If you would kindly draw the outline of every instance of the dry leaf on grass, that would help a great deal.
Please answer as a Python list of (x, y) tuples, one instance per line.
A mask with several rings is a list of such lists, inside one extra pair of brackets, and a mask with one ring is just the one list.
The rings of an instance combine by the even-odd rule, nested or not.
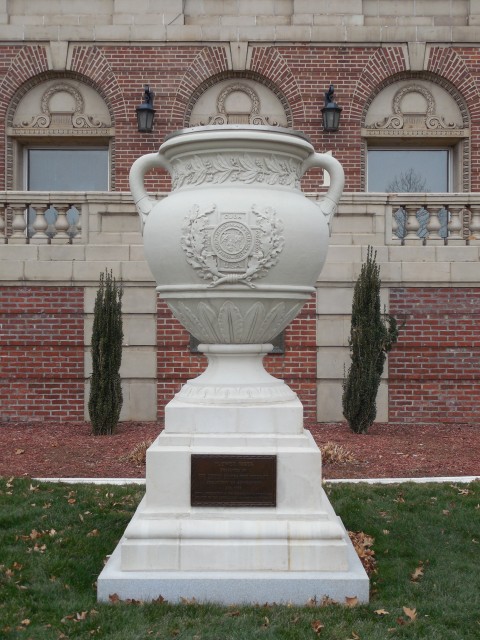
[(410, 580), (413, 582), (418, 582), (423, 576), (424, 575), (423, 562), (420, 562), (418, 566), (416, 567), (414, 571), (410, 576)]
[(356, 607), (359, 603), (358, 599), (356, 596), (352, 596), (352, 597), (347, 596), (345, 599), (345, 605), (350, 608)]
[(322, 630), (323, 630), (325, 625), (319, 620), (314, 620), (313, 622), (312, 620), (311, 626), (313, 630), (316, 634), (320, 634)]
[(373, 612), (376, 614), (382, 616), (389, 615), (389, 612), (384, 609), (378, 609)]
[(374, 538), (362, 532), (355, 532), (349, 531), (348, 534), (357, 554), (359, 557), (366, 572), (370, 576), (376, 572), (376, 564), (375, 553), (371, 548), (374, 543)]
[(417, 617), (417, 613), (415, 608), (412, 609), (404, 606), (403, 609), (404, 612), (407, 617), (408, 617), (410, 621), (415, 621)]

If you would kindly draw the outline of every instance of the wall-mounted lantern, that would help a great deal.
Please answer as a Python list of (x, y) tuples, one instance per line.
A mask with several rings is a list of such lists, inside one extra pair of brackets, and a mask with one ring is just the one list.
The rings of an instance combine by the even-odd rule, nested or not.
[(136, 108), (138, 131), (141, 132), (151, 133), (153, 129), (153, 123), (155, 111), (153, 107), (154, 92), (150, 90), (149, 85), (145, 85), (142, 104)]
[(329, 90), (325, 94), (325, 105), (322, 110), (323, 124), (323, 130), (326, 132), (334, 132), (338, 131), (339, 127), (340, 116), (342, 109), (333, 101), (334, 91), (334, 86), (330, 84)]

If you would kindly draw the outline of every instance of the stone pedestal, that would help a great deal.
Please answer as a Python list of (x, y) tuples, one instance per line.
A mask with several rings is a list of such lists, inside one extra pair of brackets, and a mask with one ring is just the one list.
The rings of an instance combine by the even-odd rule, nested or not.
[[(98, 599), (106, 601), (113, 592), (122, 598), (150, 600), (160, 597), (175, 602), (182, 598), (219, 602), (224, 604), (278, 602), (305, 604), (310, 598), (328, 596), (338, 601), (354, 596), (363, 602), (368, 600), (369, 581), (340, 520), (335, 514), (322, 488), (321, 454), (310, 433), (303, 429), (302, 406), (297, 397), (284, 382), (272, 377), (263, 369), (262, 358), (272, 345), (200, 345), (210, 360), (208, 368), (200, 377), (187, 383), (167, 407), (165, 428), (147, 452), (146, 494), (119, 544), (98, 579)], [(227, 467), (217, 466), (213, 475), (192, 473), (192, 459), (206, 455), (215, 463), (227, 461)], [(248, 471), (249, 459), (257, 460), (265, 455), (269, 465), (266, 472)], [(264, 495), (261, 490), (262, 472), (273, 485)], [(202, 506), (196, 506), (197, 482), (204, 491)], [(233, 472), (228, 471), (228, 460), (232, 460)]]

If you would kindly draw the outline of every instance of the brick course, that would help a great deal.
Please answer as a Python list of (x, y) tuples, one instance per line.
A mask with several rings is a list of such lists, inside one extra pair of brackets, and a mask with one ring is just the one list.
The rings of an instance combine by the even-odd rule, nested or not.
[(82, 420), (84, 415), (84, 318), (83, 287), (0, 287), (0, 420)]
[(479, 417), (478, 400), (480, 389), (480, 288), (446, 288), (396, 288), (390, 290), (390, 312), (401, 322), (406, 322), (400, 333), (399, 340), (389, 357), (389, 413), (391, 422), (477, 422)]

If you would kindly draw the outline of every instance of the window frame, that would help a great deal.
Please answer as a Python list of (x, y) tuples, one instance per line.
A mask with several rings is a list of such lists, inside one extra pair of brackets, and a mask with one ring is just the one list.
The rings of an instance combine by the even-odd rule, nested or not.
[(20, 189), (26, 191), (30, 191), (29, 162), (29, 150), (68, 150), (73, 151), (82, 149), (91, 150), (101, 150), (106, 152), (107, 160), (107, 184), (106, 189), (97, 190), (75, 189), (46, 189), (46, 191), (95, 191), (100, 192), (111, 191), (111, 185), (112, 181), (111, 170), (112, 159), (111, 138), (102, 139), (98, 138), (87, 140), (78, 140), (54, 138), (40, 141), (38, 140), (17, 140), (17, 156), (18, 160), (17, 169), (17, 179), (21, 184)]
[[(460, 178), (461, 171), (457, 168), (459, 153), (457, 148), (459, 143), (452, 145), (445, 145), (445, 140), (441, 140), (441, 144), (431, 144), (426, 145), (416, 144), (409, 144), (402, 141), (402, 144), (398, 144), (394, 146), (385, 144), (371, 144), (367, 141), (366, 150), (365, 190), (368, 193), (379, 192), (369, 189), (369, 155), (370, 151), (386, 151), (395, 152), (418, 151), (447, 151), (448, 155), (447, 160), (447, 191), (437, 192), (432, 190), (431, 193), (451, 193), (460, 190), (454, 188)], [(379, 193), (388, 193), (386, 190)]]

